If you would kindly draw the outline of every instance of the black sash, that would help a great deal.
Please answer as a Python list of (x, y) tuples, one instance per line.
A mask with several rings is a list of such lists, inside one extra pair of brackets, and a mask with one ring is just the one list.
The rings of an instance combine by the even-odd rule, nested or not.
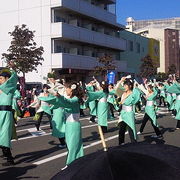
[(0, 105), (0, 111), (12, 111), (12, 106), (8, 105)]

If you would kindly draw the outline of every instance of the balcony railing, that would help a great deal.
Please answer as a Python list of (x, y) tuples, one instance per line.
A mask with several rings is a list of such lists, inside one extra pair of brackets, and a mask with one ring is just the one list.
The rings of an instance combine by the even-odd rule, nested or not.
[[(93, 67), (100, 65), (97, 60), (96, 58), (88, 56), (76, 55), (64, 53), (54, 53), (56, 54), (52, 54), (52, 68), (66, 68), (77, 69), (92, 70), (95, 68)], [(117, 68), (116, 70), (120, 72), (126, 72), (127, 70), (127, 62), (125, 61), (116, 61), (115, 59), (115, 64)]]
[(52, 8), (58, 7), (62, 7), (73, 10), (74, 11), (99, 20), (116, 26), (122, 28), (122, 25), (118, 24), (116, 21), (116, 15), (112, 13), (108, 12), (108, 11), (103, 9), (83, 0), (52, 0), (51, 4)]
[(65, 38), (71, 40), (87, 43), (96, 45), (106, 47), (113, 49), (122, 50), (126, 50), (126, 41), (123, 39), (115, 37), (98, 32), (91, 31), (91, 30), (79, 27), (64, 23), (60, 22), (61, 23), (52, 23), (51, 37), (54, 38)]

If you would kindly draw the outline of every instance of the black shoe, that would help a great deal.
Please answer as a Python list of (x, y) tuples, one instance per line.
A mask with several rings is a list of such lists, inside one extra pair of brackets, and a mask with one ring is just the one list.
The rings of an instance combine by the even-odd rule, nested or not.
[(38, 132), (39, 130), (40, 125), (39, 127), (39, 125), (35, 124), (35, 126), (37, 130)]
[(58, 147), (62, 148), (66, 148), (67, 147), (66, 144), (59, 144)]
[(95, 117), (91, 117), (89, 121), (91, 123), (95, 123)]
[(91, 120), (90, 118), (89, 123), (95, 123), (95, 120)]
[(10, 166), (15, 165), (14, 160), (7, 160), (7, 162), (3, 163), (2, 162), (2, 166)]

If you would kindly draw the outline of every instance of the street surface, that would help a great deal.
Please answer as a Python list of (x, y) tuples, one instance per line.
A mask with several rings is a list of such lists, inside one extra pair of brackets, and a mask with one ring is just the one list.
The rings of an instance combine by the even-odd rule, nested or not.
[[(32, 118), (24, 118), (19, 120), (17, 130), (19, 140), (12, 142), (12, 152), (14, 157), (16, 165), (7, 167), (2, 167), (1, 164), (4, 160), (0, 157), (0, 180), (13, 180), (18, 179), (25, 180), (29, 179), (48, 180), (57, 173), (65, 166), (66, 157), (67, 153), (67, 149), (58, 147), (60, 141), (56, 138), (51, 136), (51, 132), (48, 121), (46, 117), (44, 117), (41, 126), (41, 131), (37, 132), (33, 122)], [(158, 120), (164, 139), (157, 139), (151, 138), (151, 135), (155, 135), (154, 131), (151, 126), (150, 122), (148, 122), (144, 130), (144, 134), (139, 136), (139, 142), (146, 142), (154, 144), (162, 143), (176, 146), (180, 147), (180, 130), (174, 130), (177, 122), (167, 110), (167, 109), (162, 106), (158, 112)], [(82, 131), (84, 148), (85, 154), (87, 154), (101, 150), (102, 150), (102, 146), (100, 140), (96, 123), (89, 123), (89, 115), (80, 119), (82, 126)], [(116, 112), (116, 117), (114, 120), (110, 120), (108, 124), (108, 133), (105, 134), (105, 137), (108, 147), (117, 146), (118, 144), (118, 130), (117, 125), (118, 115)], [(144, 114), (141, 113), (136, 115), (137, 130), (139, 130), (140, 124)], [(129, 136), (130, 135), (126, 134), (126, 143), (130, 142)], [(2, 155), (1, 151), (0, 155)]]

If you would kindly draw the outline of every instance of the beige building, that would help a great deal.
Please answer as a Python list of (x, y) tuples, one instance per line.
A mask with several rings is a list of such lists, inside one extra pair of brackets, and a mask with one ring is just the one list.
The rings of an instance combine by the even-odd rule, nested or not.
[(172, 64), (174, 64), (177, 68), (177, 74), (179, 74), (180, 76), (180, 46), (179, 48), (180, 40), (180, 18), (163, 19), (159, 20), (149, 20), (135, 21), (132, 17), (128, 17), (130, 18), (127, 18), (127, 24), (126, 29), (137, 34), (139, 34), (145, 37), (152, 38), (153, 38), (159, 41), (160, 45), (160, 67), (158, 68), (158, 72), (168, 72), (168, 67)]
[[(133, 17), (128, 17), (130, 18), (127, 18), (126, 22), (127, 22), (126, 28), (130, 30), (128, 31), (134, 31), (147, 27), (162, 29), (168, 28), (173, 29), (179, 30), (180, 31), (180, 17), (168, 18), (164, 19), (160, 19), (144, 20), (137, 20), (137, 21), (132, 18)], [(180, 38), (180, 33), (179, 34), (179, 40)], [(180, 44), (180, 41), (179, 42)]]

